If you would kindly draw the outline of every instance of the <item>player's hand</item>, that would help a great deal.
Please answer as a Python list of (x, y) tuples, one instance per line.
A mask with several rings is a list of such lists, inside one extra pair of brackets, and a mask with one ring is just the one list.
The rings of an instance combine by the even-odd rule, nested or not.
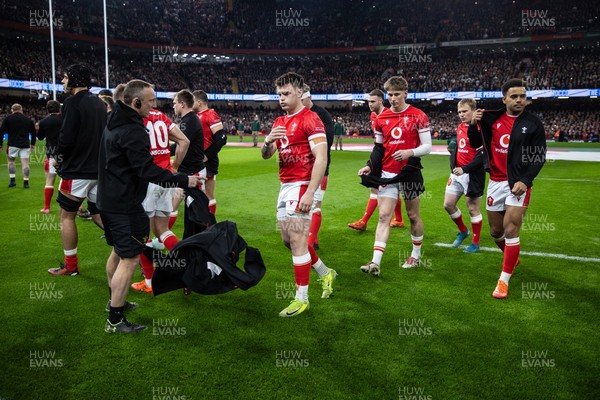
[(392, 154), (392, 158), (396, 159), (395, 160), (400, 162), (401, 161), (406, 160), (414, 155), (414, 152), (411, 150), (399, 150)]
[(34, 151), (35, 150), (35, 146), (33, 145), (31, 145), (30, 148), (31, 151)]
[(358, 176), (369, 175), (371, 172), (371, 168), (368, 166), (366, 166), (362, 168), (358, 171)]
[(462, 174), (464, 173), (462, 168), (460, 167), (458, 167), (453, 169), (452, 173), (458, 176), (464, 175)]
[(484, 110), (485, 109), (476, 109), (473, 114), (471, 122), (471, 125), (475, 125), (476, 124), (481, 120)]
[(275, 142), (275, 141), (283, 138), (286, 137), (286, 130), (285, 126), (277, 126), (279, 127), (274, 127), (269, 134), (265, 139), (268, 145), (270, 142), (271, 144)]
[(203, 162), (206, 163), (208, 160), (207, 156), (204, 156)]
[(314, 193), (307, 192), (301, 197), (300, 201), (297, 206), (296, 212), (304, 213), (306, 214), (310, 212), (313, 203), (314, 197)]
[(201, 181), (200, 177), (196, 176), (188, 176), (188, 188), (193, 188), (198, 186)]
[(516, 196), (519, 196), (525, 193), (527, 189), (527, 187), (523, 182), (519, 181), (513, 185), (511, 192), (511, 193)]

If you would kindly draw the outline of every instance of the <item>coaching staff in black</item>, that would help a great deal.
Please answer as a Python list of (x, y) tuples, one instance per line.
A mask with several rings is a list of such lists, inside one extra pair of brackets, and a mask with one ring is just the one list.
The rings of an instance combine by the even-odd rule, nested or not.
[(156, 106), (155, 92), (149, 83), (139, 80), (129, 81), (124, 90), (124, 101), (118, 101), (113, 108), (102, 136), (99, 153), (98, 206), (105, 229), (107, 243), (113, 248), (107, 262), (106, 268), (110, 294), (109, 317), (105, 324), (105, 331), (110, 333), (115, 332), (129, 333), (144, 330), (145, 326), (132, 323), (125, 318), (124, 309), (134, 308), (136, 304), (125, 301), (131, 279), (145, 245), (149, 229), (149, 220), (142, 205), (147, 192), (148, 181), (164, 186), (187, 188), (197, 186), (199, 177), (174, 174), (167, 170), (156, 166), (150, 153), (150, 143), (148, 134), (143, 124), (143, 118), (148, 116), (150, 110)]

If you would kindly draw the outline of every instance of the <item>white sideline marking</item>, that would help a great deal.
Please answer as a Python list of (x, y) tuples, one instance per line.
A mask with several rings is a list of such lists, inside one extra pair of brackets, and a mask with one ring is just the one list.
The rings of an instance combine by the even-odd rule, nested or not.
[(536, 178), (536, 180), (540, 180), (557, 181), (562, 181), (581, 182), (585, 182), (600, 183), (600, 180), (577, 179), (566, 178)]
[[(520, 253), (524, 255), (530, 255), (534, 256), (555, 258), (588, 262), (600, 263), (600, 258), (573, 256), (561, 254), (534, 252), (521, 251)], [(501, 252), (499, 248), (480, 247), (480, 250), (486, 251), (497, 252)], [(446, 247), (450, 248), (453, 245), (445, 243), (434, 243), (434, 246), (442, 247)], [(467, 246), (460, 246), (460, 248), (464, 248)]]

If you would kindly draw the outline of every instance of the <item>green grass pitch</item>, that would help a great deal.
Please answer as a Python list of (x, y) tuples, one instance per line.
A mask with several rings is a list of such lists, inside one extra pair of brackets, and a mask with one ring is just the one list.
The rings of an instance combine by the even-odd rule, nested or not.
[[(0, 399), (430, 399), (600, 399), (599, 263), (524, 254), (511, 280), (508, 300), (499, 301), (490, 297), (502, 268), (500, 252), (482, 252), (471, 255), (433, 244), (452, 242), (457, 230), (441, 206), (449, 171), (447, 157), (431, 155), (423, 158), (426, 191), (420, 204), (425, 227), (422, 268), (403, 270), (400, 266), (411, 248), (408, 228), (393, 230), (383, 260), (379, 279), (361, 273), (358, 267), (371, 258), (377, 212), (364, 233), (353, 231), (345, 226), (363, 215), (369, 191), (358, 183), (356, 173), (367, 158), (367, 152), (332, 152), (331, 174), (323, 208), (323, 224), (319, 235), (322, 261), (339, 272), (333, 298), (322, 300), (314, 271), (311, 276), (311, 310), (291, 320), (277, 317), (294, 293), (291, 258), (276, 229), (275, 204), (278, 191), (277, 161), (261, 160), (259, 148), (224, 148), (217, 186), (218, 220), (232, 219), (249, 245), (260, 248), (268, 270), (258, 287), (217, 296), (184, 295), (179, 291), (155, 297), (131, 291), (128, 298), (141, 304), (127, 318), (150, 328), (136, 335), (108, 335), (104, 331), (106, 292), (105, 261), (110, 251), (93, 222), (78, 219), (80, 277), (51, 277), (46, 271), (62, 259), (57, 203), (53, 201), (51, 215), (39, 214), (43, 204), (43, 171), (40, 162), (32, 165), (31, 189), (24, 191), (18, 164), (17, 188), (7, 189), (6, 165), (2, 165), (0, 246), (2, 250), (0, 357)], [(591, 258), (599, 258), (600, 162), (548, 162), (535, 182), (526, 228), (521, 234), (522, 251), (559, 254)], [(481, 246), (494, 247), (484, 215)], [(181, 236), (182, 218), (173, 231)], [(33, 161), (41, 161), (39, 146)], [(468, 214), (463, 201), (459, 203), (464, 215)]]

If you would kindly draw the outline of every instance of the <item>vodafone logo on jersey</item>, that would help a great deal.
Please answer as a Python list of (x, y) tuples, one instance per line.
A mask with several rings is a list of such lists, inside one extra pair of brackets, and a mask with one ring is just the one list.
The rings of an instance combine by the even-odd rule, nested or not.
[(399, 127), (394, 127), (391, 132), (391, 134), (392, 138), (396, 139), (400, 139), (403, 133), (401, 128)]
[(279, 139), (281, 143), (281, 148), (284, 149), (289, 145), (289, 140), (287, 136), (282, 137), (284, 138)]
[(462, 149), (466, 147), (466, 140), (463, 138), (462, 137), (459, 141), (459, 148), (461, 148)]
[(506, 134), (502, 135), (499, 141), (500, 145), (505, 149), (509, 147), (510, 136), (509, 134)]

